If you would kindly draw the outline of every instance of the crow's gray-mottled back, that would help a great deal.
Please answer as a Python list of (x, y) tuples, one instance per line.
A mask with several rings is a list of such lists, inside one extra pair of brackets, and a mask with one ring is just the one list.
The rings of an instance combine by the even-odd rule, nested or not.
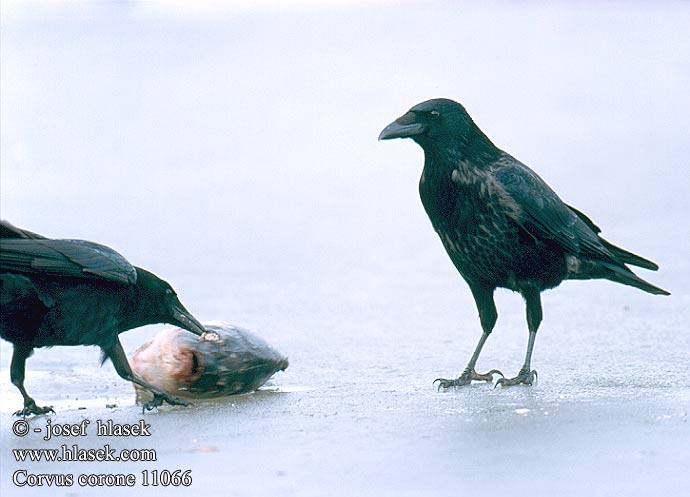
[(452, 262), (468, 284), (476, 302), (483, 333), (465, 370), (457, 379), (439, 379), (439, 388), (469, 384), (473, 380), (492, 381), (496, 369), (482, 375), (475, 372), (475, 365), (482, 348), (498, 318), (493, 296), (494, 290), (500, 287), (520, 292), (525, 300), (529, 338), (524, 365), (516, 377), (499, 379), (497, 385), (532, 384), (537, 372), (531, 369), (531, 357), (538, 327), (542, 319), (540, 292), (557, 286), (565, 279), (605, 279), (632, 286), (653, 294), (670, 295), (666, 291), (641, 279), (625, 266), (629, 264), (652, 270), (659, 269), (656, 264), (611, 244), (599, 236), (601, 230), (583, 213), (565, 204), (547, 184), (531, 169), (495, 146), (475, 124), (462, 105), (449, 99), (434, 99), (416, 105), (382, 131), (378, 139), (411, 138), (424, 149), (425, 161), (419, 185), (422, 203)]
[(0, 220), (0, 336), (14, 345), (10, 369), (11, 380), (24, 397), (24, 408), (15, 415), (45, 414), (52, 411), (52, 407), (38, 407), (24, 388), (25, 363), (34, 348), (59, 345), (97, 345), (102, 349), (103, 360), (110, 359), (119, 375), (151, 391), (155, 399), (145, 405), (145, 409), (150, 409), (164, 402), (183, 405), (187, 403), (144, 381), (133, 373), (118, 337), (119, 333), (144, 325), (163, 322), (175, 324), (198, 335), (205, 333), (204, 327), (186, 310), (169, 284), (144, 269), (133, 266), (122, 256), (108, 247), (83, 240), (54, 240), (16, 227)]

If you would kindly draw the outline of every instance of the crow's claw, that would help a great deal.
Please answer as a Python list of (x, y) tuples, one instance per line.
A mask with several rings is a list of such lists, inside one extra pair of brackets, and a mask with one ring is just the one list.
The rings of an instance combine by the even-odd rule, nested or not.
[(440, 391), (442, 387), (443, 389), (448, 388), (452, 386), (455, 386), (457, 380), (438, 378), (434, 380), (433, 385), (436, 385), (437, 381), (439, 384), (437, 390), (438, 391)]
[(38, 407), (33, 400), (31, 402), (25, 403), (24, 408), (21, 410), (16, 411), (13, 415), (16, 416), (26, 417), (32, 415), (41, 415), (55, 412), (51, 406)]
[(166, 402), (171, 405), (177, 405), (186, 406), (190, 405), (190, 402), (169, 395), (165, 395), (154, 393), (154, 397), (152, 401), (146, 402), (143, 405), (142, 413), (145, 413), (146, 411), (150, 411)]
[(493, 369), (485, 373), (480, 374), (473, 369), (466, 369), (457, 379), (447, 379), (439, 378), (434, 381), (434, 385), (439, 382), (438, 391), (442, 388), (447, 389), (447, 388), (461, 386), (469, 384), (474, 380), (492, 382), (493, 380), (493, 374), (498, 374), (504, 377), (503, 373), (497, 369)]
[(504, 387), (508, 386), (512, 386), (522, 384), (532, 386), (533, 382), (538, 379), (538, 375), (536, 370), (528, 371), (530, 370), (521, 369), (517, 376), (513, 378), (501, 378), (496, 382), (495, 389), (499, 385)]

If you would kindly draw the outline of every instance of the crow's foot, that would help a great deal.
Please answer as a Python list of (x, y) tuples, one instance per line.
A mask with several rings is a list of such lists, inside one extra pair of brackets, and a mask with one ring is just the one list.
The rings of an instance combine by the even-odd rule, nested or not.
[(19, 416), (24, 417), (32, 415), (41, 415), (51, 413), (55, 413), (52, 406), (48, 406), (40, 407), (36, 405), (35, 401), (32, 400), (25, 402), (23, 409), (15, 412), (13, 416)]
[(517, 376), (513, 378), (500, 378), (496, 383), (496, 388), (498, 385), (507, 386), (512, 386), (516, 385), (523, 384), (531, 386), (537, 378), (537, 371), (535, 370), (530, 371), (526, 369), (521, 369)]
[(457, 379), (447, 379), (439, 378), (434, 381), (434, 384), (439, 383), (438, 390), (442, 388), (446, 389), (447, 388), (460, 386), (469, 384), (474, 380), (492, 382), (493, 380), (493, 374), (498, 374), (504, 377), (503, 373), (498, 370), (494, 369), (486, 373), (480, 374), (473, 369), (466, 369)]
[(190, 405), (190, 402), (167, 394), (160, 394), (154, 392), (153, 395), (154, 397), (152, 401), (147, 402), (143, 404), (143, 408), (142, 412), (150, 411), (166, 402), (171, 405), (178, 405), (185, 406)]

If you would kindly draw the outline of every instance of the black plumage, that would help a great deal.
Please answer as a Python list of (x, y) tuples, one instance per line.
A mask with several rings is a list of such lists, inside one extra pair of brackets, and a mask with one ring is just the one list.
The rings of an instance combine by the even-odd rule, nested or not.
[(16, 415), (42, 414), (53, 411), (51, 407), (39, 407), (24, 389), (25, 362), (35, 348), (59, 345), (97, 345), (102, 349), (103, 361), (110, 358), (119, 376), (152, 391), (155, 399), (144, 407), (150, 409), (166, 401), (172, 404), (186, 404), (163, 390), (147, 383), (132, 372), (118, 337), (119, 333), (144, 325), (164, 322), (178, 325), (198, 335), (204, 334), (205, 329), (185, 308), (170, 285), (150, 272), (132, 265), (122, 256), (106, 246), (83, 240), (49, 239), (0, 221), (0, 336), (13, 344), (14, 348), (10, 369), (11, 381), (20, 391), (24, 399), (24, 407)]
[(452, 262), (468, 284), (476, 301), (483, 333), (468, 366), (457, 380), (438, 379), (440, 388), (470, 383), (473, 379), (491, 381), (496, 370), (483, 374), (475, 373), (475, 363), (498, 317), (492, 293), (499, 287), (520, 292), (525, 299), (529, 338), (525, 362), (516, 378), (501, 378), (497, 382), (504, 385), (531, 384), (536, 374), (531, 368), (531, 357), (537, 330), (542, 319), (540, 292), (558, 286), (564, 279), (590, 279), (601, 278), (632, 286), (653, 294), (668, 295), (666, 291), (639, 278), (625, 264), (629, 264), (653, 270), (659, 269), (655, 263), (615, 246), (599, 236), (601, 230), (583, 213), (565, 204), (549, 186), (531, 169), (495, 146), (475, 124), (462, 105), (449, 99), (434, 99), (419, 104), (385, 128), (378, 139), (411, 138), (424, 149), (425, 161), (419, 185), (422, 203)]

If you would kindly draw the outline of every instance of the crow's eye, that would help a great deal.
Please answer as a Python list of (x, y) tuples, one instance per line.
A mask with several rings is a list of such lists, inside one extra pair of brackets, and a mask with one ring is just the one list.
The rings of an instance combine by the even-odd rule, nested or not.
[(166, 294), (168, 294), (169, 295), (174, 293), (172, 289), (168, 288), (167, 290), (166, 288)]
[(430, 113), (430, 117), (431, 119), (435, 119), (439, 117), (440, 113), (437, 111), (431, 111)]

